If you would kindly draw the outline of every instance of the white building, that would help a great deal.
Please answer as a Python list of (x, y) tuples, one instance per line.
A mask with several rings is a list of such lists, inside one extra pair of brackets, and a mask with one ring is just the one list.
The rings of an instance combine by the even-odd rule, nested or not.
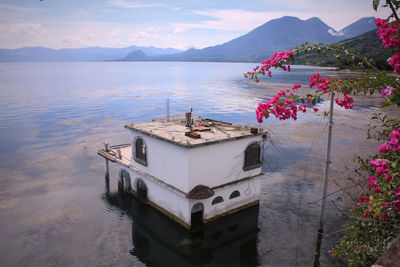
[[(260, 180), (262, 176), (262, 152), (263, 148), (262, 137), (257, 128), (252, 128), (203, 118), (195, 117), (187, 123), (185, 117), (176, 117), (167, 119), (158, 119), (148, 123), (129, 124), (124, 127), (132, 132), (132, 144), (107, 147), (97, 152), (106, 159), (106, 174), (108, 178), (108, 160), (116, 163), (118, 171), (117, 175), (120, 189), (131, 193), (187, 228), (193, 228), (225, 215), (232, 213), (259, 203), (260, 193)], [(188, 136), (190, 131), (198, 136)], [(191, 123), (195, 123), (189, 127), (185, 127)]]

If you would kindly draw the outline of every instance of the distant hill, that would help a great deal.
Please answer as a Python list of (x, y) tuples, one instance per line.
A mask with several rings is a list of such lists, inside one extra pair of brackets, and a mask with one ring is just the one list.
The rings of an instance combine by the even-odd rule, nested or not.
[(181, 52), (183, 51), (171, 48), (141, 47), (133, 46), (124, 48), (111, 48), (93, 47), (69, 49), (53, 49), (42, 47), (29, 47), (17, 49), (0, 49), (0, 62), (5, 62), (9, 61), (14, 62), (47, 61), (106, 61), (124, 58), (133, 51), (137, 51), (139, 50), (147, 56), (157, 56), (163, 54), (172, 54)]
[(361, 19), (338, 32), (324, 23), (319, 18), (315, 17), (306, 20), (302, 20), (296, 17), (285, 16), (281, 18), (272, 20), (258, 27), (246, 34), (223, 44), (198, 50), (192, 49), (177, 54), (157, 57), (152, 58), (152, 60), (191, 61), (209, 61), (258, 62), (270, 56), (276, 51), (286, 50), (308, 41), (312, 43), (324, 43), (331, 44), (349, 38), (353, 37), (377, 27), (371, 22), (375, 18), (365, 18)]
[(374, 29), (376, 29), (375, 22), (374, 23), (375, 18), (373, 17), (366, 17), (357, 21), (342, 29), (339, 33), (339, 34), (344, 36), (346, 40), (347, 39), (358, 36), (362, 34), (370, 31)]
[(131, 52), (127, 55), (127, 56), (123, 58), (123, 60), (130, 61), (144, 61), (149, 59), (149, 57), (144, 53), (140, 50), (136, 50)]
[[(391, 56), (389, 50), (389, 49), (383, 47), (381, 41), (377, 35), (376, 30), (372, 30), (359, 36), (336, 43), (336, 45), (341, 45), (345, 48), (351, 51), (354, 51), (361, 55), (374, 60), (376, 65), (379, 69), (391, 69), (386, 60)], [(327, 55), (319, 55), (315, 53), (311, 53), (309, 54), (300, 56), (295, 58), (294, 64), (310, 65), (327, 66), (335, 66), (343, 68), (353, 67), (352, 63), (348, 63), (347, 61), (337, 61), (332, 53), (327, 53)], [(355, 64), (359, 63), (356, 60)]]
[(41, 47), (22, 48), (13, 50), (7, 49), (0, 49), (0, 61), (108, 61), (112, 60), (117, 61), (192, 61), (259, 62), (266, 58), (271, 56), (275, 51), (280, 51), (292, 48), (307, 41), (313, 43), (324, 43), (331, 44), (360, 35), (375, 28), (372, 17), (361, 19), (351, 24), (340, 31), (336, 31), (316, 17), (311, 18), (307, 20), (302, 20), (296, 17), (286, 16), (278, 19), (271, 20), (244, 35), (223, 44), (202, 49), (191, 49), (184, 51), (169, 48), (165, 49), (153, 47), (144, 47), (132, 46), (124, 48), (107, 48), (95, 47), (71, 49), (52, 49)]

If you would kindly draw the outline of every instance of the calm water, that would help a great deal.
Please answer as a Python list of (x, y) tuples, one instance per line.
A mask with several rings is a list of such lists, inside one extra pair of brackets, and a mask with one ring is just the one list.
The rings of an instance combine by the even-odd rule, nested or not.
[[(254, 64), (236, 63), (170, 63), (166, 62), (124, 63), (0, 63), (0, 227), (1, 235), (0, 244), (1, 266), (123, 266), (131, 265), (168, 266), (306, 266), (312, 265), (320, 203), (308, 204), (320, 198), (322, 165), (325, 144), (326, 122), (321, 115), (306, 114), (296, 123), (281, 123), (273, 119), (263, 125), (273, 133), (274, 145), (266, 144), (264, 171), (268, 175), (263, 184), (260, 208), (249, 210), (209, 226), (202, 235), (190, 235), (155, 211), (139, 203), (133, 197), (118, 194), (114, 176), (109, 185), (104, 182), (104, 160), (95, 154), (105, 141), (114, 144), (130, 142), (129, 132), (122, 126), (129, 122), (142, 122), (166, 115), (166, 103), (169, 102), (170, 116), (181, 115), (192, 107), (194, 114), (220, 120), (255, 125), (254, 110), (258, 102), (271, 96), (275, 90), (287, 87), (299, 82), (305, 84), (312, 70), (304, 68), (296, 68), (290, 73), (275, 72), (273, 78), (259, 83), (244, 80), (242, 74), (253, 68)], [(355, 150), (366, 151), (370, 146), (359, 136), (367, 122), (360, 120), (359, 125), (352, 122), (357, 114), (340, 111), (337, 115), (336, 145), (333, 152), (337, 160), (333, 165), (333, 176), (343, 176), (344, 166), (352, 155), (343, 155), (343, 148), (353, 143)], [(343, 221), (333, 203), (329, 202), (326, 217), (326, 238), (323, 245), (322, 265), (342, 265), (327, 255), (327, 251), (337, 238), (336, 232)], [(309, 151), (314, 157), (305, 157)], [(331, 199), (337, 201), (337, 195)]]

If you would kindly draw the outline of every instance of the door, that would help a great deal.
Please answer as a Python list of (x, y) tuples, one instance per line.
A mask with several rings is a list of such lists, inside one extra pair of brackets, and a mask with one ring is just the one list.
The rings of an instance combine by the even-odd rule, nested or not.
[(137, 182), (137, 195), (140, 201), (147, 202), (147, 187), (143, 180), (142, 179), (138, 179)]
[(201, 229), (203, 225), (203, 221), (204, 207), (202, 203), (197, 203), (192, 207), (191, 212), (191, 229), (197, 230), (195, 229)]

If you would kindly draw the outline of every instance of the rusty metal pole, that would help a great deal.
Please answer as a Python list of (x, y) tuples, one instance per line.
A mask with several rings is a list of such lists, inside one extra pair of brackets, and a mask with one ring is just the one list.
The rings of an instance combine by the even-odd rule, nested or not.
[[(109, 162), (107, 158), (105, 158), (105, 179), (108, 180), (109, 180)], [(109, 144), (106, 142), (104, 142), (104, 148), (106, 152), (109, 152), (110, 150)]]

